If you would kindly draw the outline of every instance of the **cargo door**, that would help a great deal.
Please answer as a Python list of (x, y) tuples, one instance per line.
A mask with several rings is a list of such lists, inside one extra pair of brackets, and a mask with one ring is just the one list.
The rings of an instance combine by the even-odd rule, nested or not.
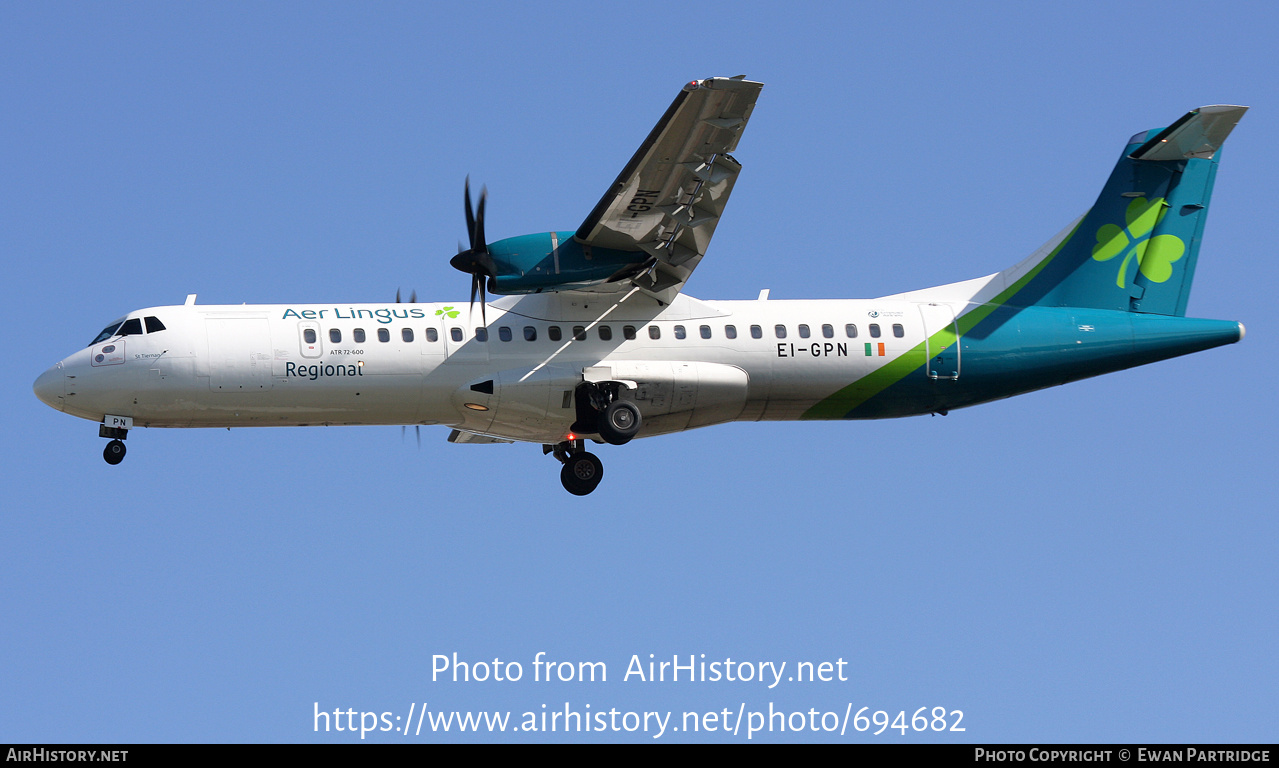
[(205, 322), (209, 353), (209, 376), (210, 390), (218, 392), (243, 392), (269, 390), (272, 385), (269, 322), (264, 318), (207, 318)]

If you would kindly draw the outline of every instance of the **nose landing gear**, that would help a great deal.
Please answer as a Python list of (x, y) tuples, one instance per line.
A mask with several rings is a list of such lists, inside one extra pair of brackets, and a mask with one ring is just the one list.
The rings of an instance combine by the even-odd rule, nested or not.
[(112, 427), (102, 424), (99, 431), (100, 437), (111, 439), (103, 451), (104, 460), (111, 465), (117, 465), (122, 462), (126, 454), (126, 448), (123, 441), (127, 438), (128, 428)]
[(126, 452), (126, 447), (122, 441), (118, 439), (113, 439), (107, 445), (104, 450), (103, 455), (106, 462), (111, 465), (117, 465), (124, 459)]

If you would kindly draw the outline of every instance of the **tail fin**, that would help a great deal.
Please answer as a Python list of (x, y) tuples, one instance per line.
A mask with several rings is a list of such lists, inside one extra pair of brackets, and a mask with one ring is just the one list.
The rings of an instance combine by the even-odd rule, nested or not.
[(1037, 265), (1021, 264), (1008, 272), (1035, 273), (1009, 301), (1010, 305), (1086, 307), (1178, 316), (1184, 316), (1219, 158), (1219, 148), (1248, 107), (1219, 105), (1195, 109), (1169, 127), (1139, 133), (1130, 140), (1097, 201), (1068, 236)]

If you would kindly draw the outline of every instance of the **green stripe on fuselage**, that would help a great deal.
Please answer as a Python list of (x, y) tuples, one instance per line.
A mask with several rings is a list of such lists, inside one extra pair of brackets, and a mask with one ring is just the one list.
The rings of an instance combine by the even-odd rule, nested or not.
[[(929, 337), (927, 343), (922, 342), (892, 361), (837, 391), (807, 410), (800, 418), (804, 420), (834, 420), (847, 418), (853, 410), (920, 368), (925, 349), (942, 351), (956, 342), (954, 326), (948, 325)], [(1079, 230), (1078, 226), (1046, 257), (1013, 284), (987, 302), (958, 317), (959, 332), (961, 336), (968, 334), (975, 326), (996, 310), (1005, 305), (1050, 263), (1073, 238)]]

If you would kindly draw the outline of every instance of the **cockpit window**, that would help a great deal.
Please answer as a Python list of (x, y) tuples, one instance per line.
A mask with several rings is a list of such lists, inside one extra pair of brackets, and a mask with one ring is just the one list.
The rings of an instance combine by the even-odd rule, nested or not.
[(142, 328), (142, 322), (140, 318), (132, 318), (125, 321), (118, 330), (118, 334), (122, 336), (133, 335), (140, 335), (143, 333)]
[(98, 343), (114, 336), (123, 321), (122, 319), (117, 319), (104, 328), (91, 342), (90, 346)]
[(158, 332), (166, 329), (162, 322), (157, 318), (153, 316), (148, 316), (144, 319), (146, 331), (149, 334)]

